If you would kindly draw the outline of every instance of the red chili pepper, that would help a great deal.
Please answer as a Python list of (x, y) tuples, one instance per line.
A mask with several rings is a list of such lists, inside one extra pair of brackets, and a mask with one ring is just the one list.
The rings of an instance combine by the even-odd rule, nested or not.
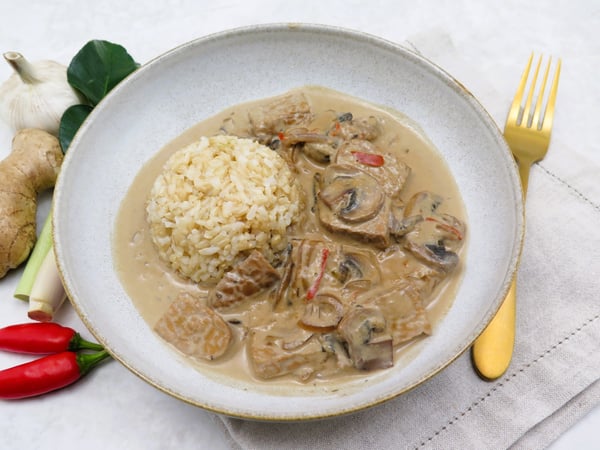
[(341, 131), (341, 125), (339, 121), (336, 121), (334, 124), (334, 128), (328, 133), (332, 136), (337, 136)]
[(320, 269), (319, 273), (313, 284), (307, 292), (306, 296), (307, 300), (311, 300), (315, 297), (320, 285), (321, 280), (324, 275), (327, 260), (329, 253), (329, 249), (323, 248), (321, 256), (321, 260)]
[(53, 322), (34, 322), (8, 326), (4, 328), (0, 329), (0, 350), (23, 353), (36, 354), (42, 354), (55, 353), (69, 350), (73, 351), (85, 349), (94, 350), (104, 350), (101, 345), (84, 340), (75, 330), (65, 327)]
[(380, 167), (384, 165), (384, 157), (380, 154), (360, 152), (359, 151), (351, 152), (357, 161), (363, 164), (374, 167)]
[(456, 228), (441, 221), (433, 217), (426, 217), (425, 220), (427, 221), (436, 222), (436, 226), (455, 235), (456, 239), (458, 240), (462, 240), (463, 236), (461, 232)]
[(0, 399), (17, 399), (31, 397), (50, 392), (70, 385), (86, 374), (101, 361), (109, 356), (108, 352), (104, 351), (91, 354), (80, 354), (67, 351), (46, 356), (8, 369), (0, 371)]
[(281, 142), (282, 141), (285, 139), (285, 136), (283, 132), (279, 132), (278, 134), (278, 138)]

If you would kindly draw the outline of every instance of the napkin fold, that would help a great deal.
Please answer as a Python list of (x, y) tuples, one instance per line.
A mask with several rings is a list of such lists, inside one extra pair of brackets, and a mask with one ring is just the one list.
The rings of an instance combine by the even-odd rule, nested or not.
[[(517, 337), (512, 364), (504, 376), (493, 382), (482, 381), (474, 372), (468, 351), (442, 372), (413, 390), (382, 405), (348, 416), (307, 423), (263, 423), (220, 417), (220, 423), (230, 438), (232, 447), (243, 449), (397, 449), (401, 448), (424, 449), (442, 448), (457, 449), (503, 448), (528, 449), (544, 448), (600, 401), (600, 305), (597, 300), (600, 282), (593, 269), (600, 268), (600, 226), (600, 188), (592, 181), (599, 168), (562, 142), (553, 139), (547, 158), (532, 168), (526, 210), (526, 236), (518, 276)], [(489, 81), (477, 74), (477, 70), (461, 59), (448, 35), (435, 31), (412, 37), (406, 44), (435, 62), (469, 87), (501, 127), (512, 98), (501, 98)]]

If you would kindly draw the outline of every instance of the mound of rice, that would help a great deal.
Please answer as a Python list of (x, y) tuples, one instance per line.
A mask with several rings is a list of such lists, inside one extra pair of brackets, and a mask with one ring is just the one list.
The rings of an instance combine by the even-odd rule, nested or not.
[(196, 282), (216, 282), (236, 263), (254, 249), (261, 251), (266, 258), (273, 262), (277, 254), (287, 247), (286, 229), (298, 220), (301, 212), (301, 189), (285, 161), (274, 151), (251, 140), (228, 136), (205, 137), (173, 154), (166, 163), (162, 172), (154, 182), (146, 208), (152, 238), (161, 258), (182, 275)]

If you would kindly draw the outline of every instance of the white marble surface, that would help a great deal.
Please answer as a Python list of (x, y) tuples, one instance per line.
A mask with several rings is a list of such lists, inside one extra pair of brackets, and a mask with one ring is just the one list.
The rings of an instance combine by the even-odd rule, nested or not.
[[(415, 2), (407, 1), (318, 1), (288, 2), (271, 0), (227, 1), (169, 0), (165, 1), (109, 0), (98, 2), (75, 0), (1, 0), (0, 51), (20, 51), (31, 60), (53, 59), (66, 64), (85, 42), (91, 39), (105, 39), (122, 44), (142, 63), (175, 46), (204, 35), (238, 26), (274, 22), (306, 22), (336, 25), (360, 30), (397, 42), (402, 42), (419, 33), (440, 32), (447, 34), (468, 67), (477, 67), (477, 73), (467, 70), (453, 74), (468, 87), (475, 84), (474, 76), (484, 76), (500, 98), (472, 90), (498, 123), (502, 124), (525, 60), (531, 50), (563, 56), (563, 71), (553, 138), (572, 143), (571, 147), (600, 167), (597, 126), (600, 92), (597, 75), (600, 70), (600, 3), (594, 0), (542, 1), (525, 2), (510, 0), (495, 3), (472, 0)], [(73, 386), (51, 395), (23, 401), (0, 402), (0, 448), (65, 449), (84, 447), (89, 449), (230, 448), (225, 434), (211, 414), (176, 400), (151, 387), (114, 361), (110, 361)], [(556, 450), (598, 448), (594, 432), (600, 425), (600, 407), (596, 407), (562, 435), (551, 447)], [(11, 297), (20, 272), (16, 271), (0, 281), (0, 326), (26, 321), (26, 305)], [(69, 304), (56, 317), (59, 322), (80, 330), (85, 337), (90, 337)], [(8, 154), (12, 133), (0, 123), (0, 158)], [(0, 369), (26, 360), (27, 356), (0, 353)], [(9, 66), (0, 63), (0, 81), (11, 74)], [(40, 218), (48, 211), (49, 198), (47, 194), (42, 200)]]

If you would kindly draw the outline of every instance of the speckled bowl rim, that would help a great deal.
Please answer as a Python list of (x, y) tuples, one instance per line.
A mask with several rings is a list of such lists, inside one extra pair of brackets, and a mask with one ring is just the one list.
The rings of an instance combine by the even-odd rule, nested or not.
[[(321, 419), (356, 412), (380, 404), (409, 391), (436, 375), (465, 352), (493, 318), (509, 288), (510, 282), (517, 268), (524, 232), (524, 214), (520, 186), (514, 161), (499, 129), (490, 116), (470, 92), (459, 82), (439, 67), (413, 51), (390, 41), (361, 32), (337, 27), (312, 24), (268, 24), (238, 28), (209, 35), (182, 45), (148, 62), (114, 89), (95, 109), (76, 135), (66, 156), (61, 174), (57, 183), (53, 203), (53, 231), (58, 268), (71, 302), (84, 323), (99, 342), (105, 345), (110, 354), (132, 372), (156, 388), (183, 401), (216, 413), (239, 418), (266, 421), (299, 421)], [(506, 186), (514, 198), (515, 217), (514, 224), (514, 241), (506, 243), (511, 246), (505, 272), (496, 294), (490, 302), (484, 317), (449, 357), (443, 359), (432, 370), (400, 389), (390, 391), (369, 401), (362, 401), (355, 404), (328, 411), (291, 411), (287, 413), (265, 413), (261, 411), (209, 404), (182, 394), (156, 380), (152, 375), (141, 370), (116, 349), (106, 331), (97, 327), (94, 320), (87, 312), (85, 299), (79, 298), (76, 291), (76, 282), (71, 276), (66, 243), (70, 239), (63, 230), (67, 226), (63, 223), (65, 210), (69, 205), (69, 194), (66, 190), (71, 162), (83, 138), (93, 125), (95, 118), (105, 110), (118, 105), (121, 92), (142, 73), (153, 70), (174, 55), (184, 53), (191, 48), (234, 37), (252, 37), (266, 33), (286, 33), (287, 30), (296, 33), (318, 34), (324, 39), (331, 38), (344, 41), (349, 45), (365, 45), (390, 52), (420, 67), (445, 84), (465, 101), (492, 135), (497, 145), (493, 150), (502, 153), (508, 175)]]

